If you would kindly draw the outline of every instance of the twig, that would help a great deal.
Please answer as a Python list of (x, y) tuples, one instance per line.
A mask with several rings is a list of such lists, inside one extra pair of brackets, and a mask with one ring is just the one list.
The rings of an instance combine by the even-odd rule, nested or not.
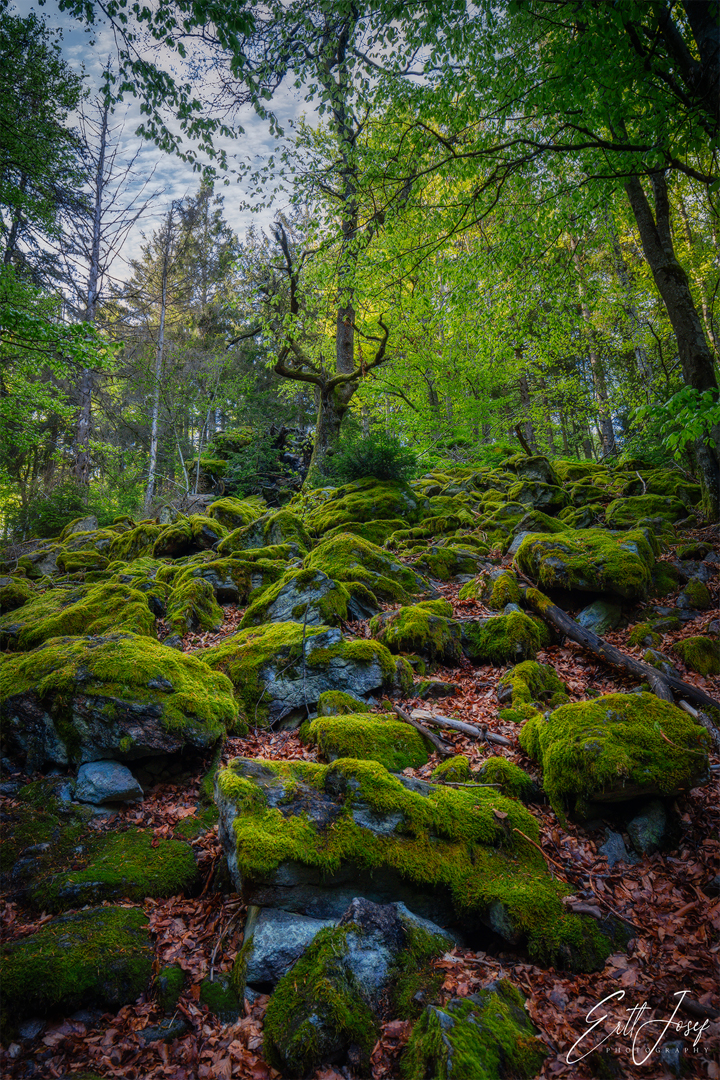
[(416, 729), (424, 736), (443, 758), (454, 756), (454, 749), (450, 747), (439, 738), (431, 732), (423, 725), (413, 719), (406, 713), (393, 703), (390, 703), (393, 710), (399, 717), (403, 721)]

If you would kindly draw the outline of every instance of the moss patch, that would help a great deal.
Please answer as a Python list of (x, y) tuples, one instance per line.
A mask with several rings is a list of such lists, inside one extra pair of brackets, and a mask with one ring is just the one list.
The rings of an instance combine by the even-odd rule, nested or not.
[(331, 691), (323, 692), (319, 697), (317, 704), (317, 712), (319, 717), (336, 716), (360, 713), (368, 713), (372, 710), (367, 703), (341, 691)]
[(422, 735), (404, 722), (384, 718), (380, 715), (368, 716), (360, 714), (315, 719), (308, 725), (306, 737), (308, 742), (316, 745), (323, 758), (328, 761), (344, 758), (377, 761), (391, 771), (401, 771), (406, 767), (418, 768), (427, 763), (428, 755)]
[(444, 601), (431, 601), (411, 606), (403, 607), (396, 611), (375, 616), (370, 623), (371, 633), (393, 653), (417, 654), (432, 662), (437, 661), (454, 664), (460, 661), (462, 654), (460, 624), (445, 615), (452, 615), (452, 606)]
[(246, 610), (241, 623), (242, 628), (260, 625), (269, 621), (283, 621), (294, 620), (312, 625), (335, 625), (348, 619), (348, 605), (351, 595), (342, 584), (333, 580), (321, 571), (314, 569), (288, 571), (277, 583), (269, 586)]
[(318, 545), (303, 563), (305, 568), (321, 570), (334, 580), (342, 582), (358, 582), (364, 585), (376, 596), (381, 599), (406, 601), (410, 596), (427, 586), (413, 571), (399, 563), (377, 546), (362, 538), (353, 534), (340, 533)]
[(521, 768), (502, 757), (491, 757), (484, 761), (480, 770), (475, 774), (474, 778), (478, 783), (497, 784), (502, 794), (525, 802), (530, 800), (535, 794), (535, 785), (531, 777)]
[(168, 965), (160, 970), (155, 981), (156, 998), (159, 1006), (166, 1013), (174, 1012), (185, 984), (185, 975), (183, 969), (178, 965)]
[(549, 644), (550, 639), (548, 630), (540, 620), (520, 612), (508, 614), (474, 622), (467, 622), (462, 625), (464, 652), (474, 662), (501, 665), (528, 658), (534, 658), (538, 650)]
[(471, 772), (469, 760), (465, 755), (456, 755), (437, 765), (434, 769), (431, 775), (432, 782), (440, 783), (468, 783), (471, 779)]
[(245, 499), (240, 499), (232, 497), (225, 497), (212, 503), (208, 509), (207, 516), (218, 521), (229, 530), (234, 530), (251, 524), (261, 517), (266, 508), (263, 500), (256, 497)]
[(535, 661), (526, 661), (517, 665), (500, 679), (498, 686), (499, 695), (505, 701), (505, 691), (510, 693), (510, 699), (513, 705), (526, 704), (537, 702), (554, 708), (569, 701), (566, 685), (557, 675), (553, 666), (540, 664)]
[(215, 598), (213, 587), (207, 580), (199, 577), (192, 577), (182, 581), (172, 589), (168, 600), (167, 611), (167, 620), (172, 633), (182, 635), (191, 630), (215, 630), (223, 623), (223, 613)]
[(650, 543), (645, 533), (639, 530), (616, 536), (602, 529), (567, 530), (555, 536), (532, 534), (524, 538), (516, 554), (517, 564), (523, 572), (537, 582), (540, 588), (574, 590), (616, 594), (628, 600), (644, 599), (649, 593), (654, 556)]
[(32, 588), (28, 582), (22, 579), (15, 579), (0, 587), (0, 613), (6, 613), (20, 608), (30, 600), (33, 594)]
[(689, 514), (682, 501), (674, 496), (646, 494), (622, 499), (617, 499), (610, 503), (606, 511), (606, 521), (609, 527), (615, 529), (633, 529), (642, 519), (662, 518), (670, 524), (685, 517)]
[(418, 521), (425, 501), (402, 482), (380, 482), (372, 478), (366, 478), (338, 488), (305, 518), (306, 525), (315, 535), (321, 535), (348, 523), (398, 518), (411, 523)]
[(720, 674), (720, 645), (718, 641), (706, 636), (698, 635), (681, 640), (673, 645), (673, 650), (682, 660), (689, 669), (704, 676)]

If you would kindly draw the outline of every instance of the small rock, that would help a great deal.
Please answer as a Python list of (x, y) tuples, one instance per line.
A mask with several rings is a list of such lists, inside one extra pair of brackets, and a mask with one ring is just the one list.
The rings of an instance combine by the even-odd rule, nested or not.
[(11, 796), (15, 795), (18, 790), (24, 785), (17, 781), (6, 781), (1, 783), (0, 784), (0, 795)]
[(320, 929), (337, 924), (333, 919), (317, 919), (280, 910), (251, 906), (249, 910), (244, 932), (244, 945), (238, 959), (238, 969), (245, 967), (245, 982), (263, 987), (273, 987), (305, 950)]
[(611, 868), (618, 862), (624, 862), (630, 864), (636, 864), (639, 860), (637, 856), (628, 852), (621, 834), (606, 829), (606, 843), (598, 849), (598, 854), (607, 856), (608, 863), (608, 867)]
[(666, 1069), (679, 1078), (684, 1071), (685, 1059), (683, 1042), (679, 1040), (665, 1042), (661, 1047), (659, 1053), (660, 1060)]
[(620, 606), (603, 600), (596, 600), (581, 611), (577, 617), (577, 621), (583, 628), (588, 629), (601, 636), (614, 629), (619, 625), (622, 617), (622, 610)]
[(175, 650), (182, 651), (183, 647), (183, 641), (181, 636), (176, 633), (165, 638), (162, 643), (164, 645)]
[(156, 1025), (149, 1026), (137, 1032), (138, 1036), (146, 1045), (156, 1042), (163, 1041), (167, 1043), (171, 1042), (185, 1034), (187, 1030), (187, 1025), (182, 1017), (163, 1019)]
[(511, 602), (506, 604), (503, 610), (503, 615), (508, 615), (514, 613), (522, 613), (521, 607), (515, 603)]
[(659, 850), (665, 835), (667, 820), (666, 810), (662, 802), (658, 799), (653, 799), (643, 807), (642, 811), (628, 823), (627, 830), (634, 849), (641, 855), (651, 855)]
[(238, 1020), (241, 1010), (241, 1004), (229, 974), (219, 974), (212, 980), (208, 977), (202, 980), (200, 987), (200, 1003), (206, 1005), (210, 1011), (224, 1024), (233, 1023)]
[(77, 801), (98, 805), (107, 802), (129, 802), (143, 799), (143, 790), (127, 766), (115, 761), (94, 761), (80, 765), (75, 791), (75, 797)]
[(18, 1030), (18, 1034), (21, 1040), (26, 1041), (31, 1041), (38, 1037), (45, 1027), (45, 1021), (39, 1018), (30, 1018), (19, 1025)]

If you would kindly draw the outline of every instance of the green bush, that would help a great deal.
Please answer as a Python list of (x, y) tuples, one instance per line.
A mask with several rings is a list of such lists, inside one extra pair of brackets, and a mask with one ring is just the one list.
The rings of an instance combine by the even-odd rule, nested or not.
[(273, 444), (278, 440), (272, 435), (264, 435), (258, 434), (250, 444), (227, 454), (227, 469), (224, 476), (226, 493), (244, 497), (261, 492), (263, 486), (267, 486), (287, 472), (280, 459), (283, 451)]
[(332, 457), (330, 467), (331, 477), (339, 482), (345, 483), (368, 477), (372, 477), (381, 480), (408, 480), (415, 474), (417, 467), (417, 457), (414, 451), (403, 444), (399, 438), (382, 431), (376, 431), (364, 436), (354, 434), (342, 443), (338, 452)]
[(135, 514), (141, 494), (138, 489), (116, 492), (91, 486), (89, 490), (71, 480), (65, 480), (46, 492), (37, 493), (25, 506), (7, 514), (9, 531), (14, 539), (39, 537), (43, 538), (57, 536), (67, 524), (78, 518), (93, 515), (97, 516), (99, 528), (111, 524), (118, 514), (124, 513)]

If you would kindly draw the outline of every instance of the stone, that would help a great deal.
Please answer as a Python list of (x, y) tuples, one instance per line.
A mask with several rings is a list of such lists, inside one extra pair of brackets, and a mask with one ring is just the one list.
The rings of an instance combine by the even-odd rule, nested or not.
[(613, 630), (620, 624), (622, 617), (622, 610), (620, 606), (604, 600), (596, 600), (581, 611), (575, 620), (584, 628), (590, 630), (600, 636), (604, 636), (607, 632)]
[(18, 1026), (18, 1035), (21, 1040), (26, 1041), (31, 1041), (38, 1037), (45, 1028), (45, 1020), (35, 1017), (25, 1021)]
[(614, 533), (601, 529), (568, 530), (556, 535), (532, 534), (526, 537), (515, 555), (515, 560), (520, 569), (544, 590), (558, 589), (614, 595), (632, 601), (645, 599), (649, 593), (654, 557), (653, 549), (646, 533), (640, 529), (624, 533)]
[(608, 863), (608, 867), (611, 868), (618, 862), (622, 862), (633, 865), (639, 861), (637, 855), (632, 854), (627, 851), (622, 834), (605, 829), (606, 841), (598, 850), (598, 854), (606, 856)]
[(663, 1066), (673, 1075), (677, 1077), (683, 1076), (686, 1071), (686, 1066), (685, 1047), (682, 1040), (672, 1040), (663, 1043), (659, 1050), (659, 1059)]
[(251, 984), (255, 989), (265, 992), (274, 987), (286, 972), (304, 952), (319, 931), (323, 928), (336, 925), (336, 920), (314, 918), (278, 909), (250, 906), (244, 930), (243, 946), (235, 961), (233, 976), (235, 986), (241, 996), (246, 984)]
[(163, 1019), (157, 1024), (151, 1025), (139, 1030), (135, 1033), (146, 1046), (159, 1041), (170, 1043), (184, 1035), (188, 1029), (186, 1021), (180, 1016)]
[(658, 799), (654, 799), (644, 806), (640, 813), (635, 816), (627, 823), (627, 831), (635, 851), (642, 856), (654, 854), (661, 848), (665, 835), (667, 823), (667, 813), (663, 802)]
[(281, 622), (296, 621), (308, 626), (335, 625), (349, 618), (348, 606), (351, 600), (350, 594), (344, 586), (320, 570), (292, 570), (274, 585), (269, 586), (256, 601), (247, 608), (240, 624), (242, 629), (271, 622)]
[(95, 761), (81, 765), (78, 773), (75, 790), (76, 801), (98, 805), (107, 802), (130, 802), (142, 800), (144, 792), (128, 767), (113, 760), (109, 761)]
[(214, 1014), (224, 1025), (236, 1022), (239, 1018), (242, 1007), (241, 998), (238, 994), (232, 977), (228, 974), (215, 974), (214, 978), (207, 977), (203, 979), (200, 985), (200, 1003), (207, 1006), (210, 1012)]

